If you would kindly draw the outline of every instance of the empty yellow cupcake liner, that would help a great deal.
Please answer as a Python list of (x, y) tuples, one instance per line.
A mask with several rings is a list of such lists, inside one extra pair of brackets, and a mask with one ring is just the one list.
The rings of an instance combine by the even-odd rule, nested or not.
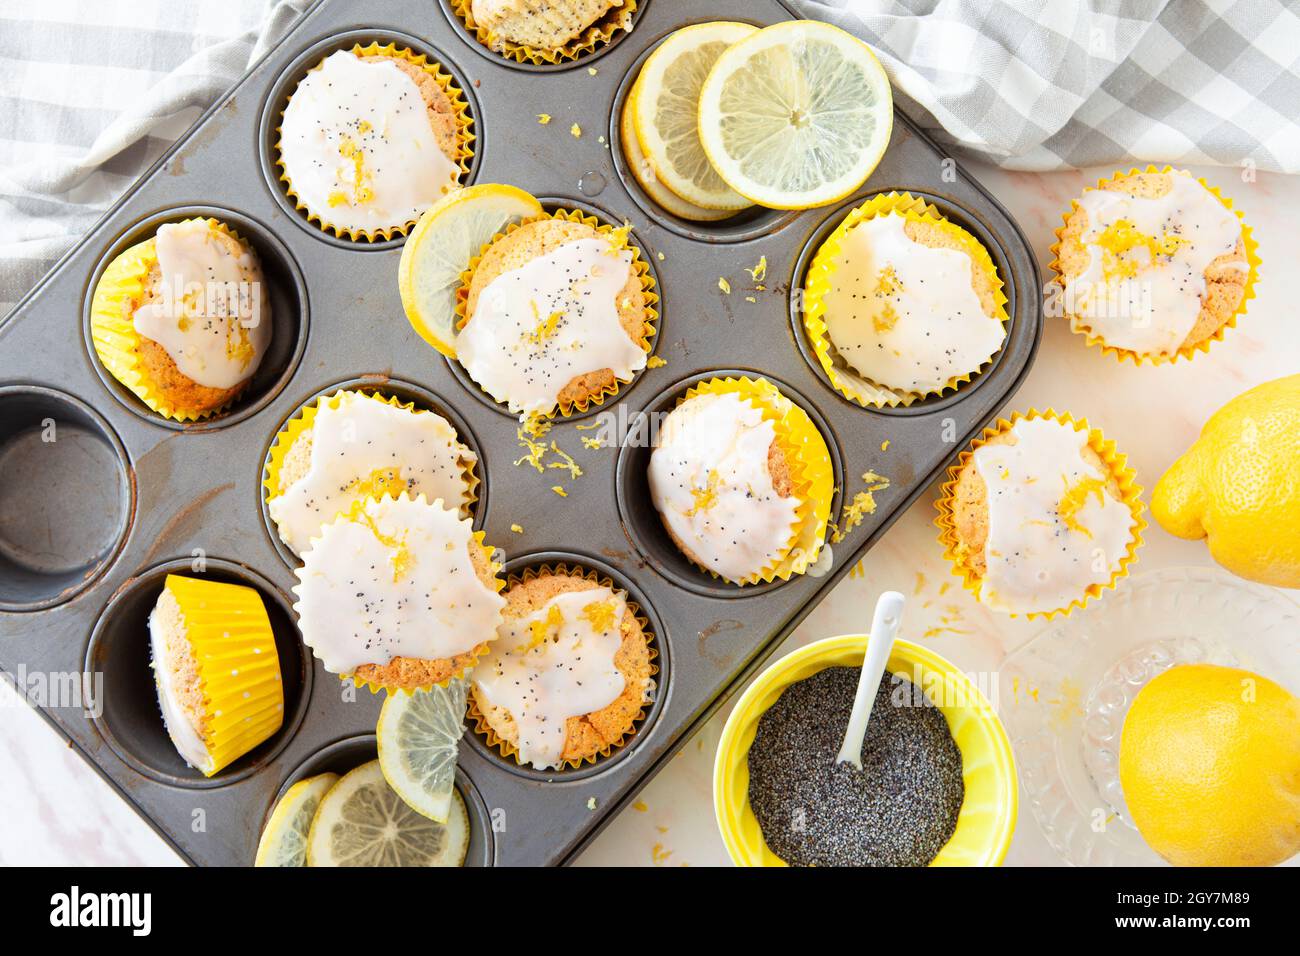
[(864, 407), (906, 407), (921, 399), (957, 389), (991, 364), (992, 357), (979, 368), (951, 379), (938, 389), (921, 392), (898, 389), (876, 383), (856, 372), (839, 356), (831, 340), (826, 322), (826, 297), (833, 287), (843, 249), (843, 242), (854, 227), (863, 221), (894, 212), (910, 220), (932, 224), (956, 240), (971, 259), (972, 265), (989, 276), (995, 288), (996, 318), (1003, 324), (1004, 335), (1009, 320), (1003, 281), (987, 249), (970, 233), (943, 217), (937, 207), (907, 193), (878, 194), (854, 209), (820, 246), (809, 266), (805, 281), (803, 319), (805, 331), (821, 367), (835, 389), (847, 398)]
[(284, 699), (279, 657), (269, 618), (260, 594), (254, 588), (168, 574), (164, 587), (177, 599), (184, 621), (185, 636), (193, 653), (204, 692), (203, 739), (214, 765), (204, 775), (212, 776), (274, 735), (284, 722)]
[[(380, 680), (369, 680), (353, 673), (339, 674), (340, 681), (349, 680), (358, 688), (367, 688), (374, 694), (382, 691), (412, 693), (416, 691), (428, 691), (437, 686), (446, 686), (453, 680), (461, 678), (488, 652), (492, 637), (473, 647), (466, 655), (472, 660), (458, 668), (444, 680), (408, 687)], [(495, 550), (485, 544), (485, 532), (475, 530), (470, 537), (487, 559), (492, 575), (492, 585), (499, 594), (504, 588), (506, 583), (500, 576), (504, 564), (495, 560)], [(353, 521), (370, 499), (361, 498), (355, 501), (345, 516)], [(413, 498), (408, 492), (390, 496), (397, 500), (405, 499), (428, 504), (428, 499), (421, 493)], [(313, 546), (320, 539), (313, 539)]]
[(1141, 499), (1142, 487), (1137, 484), (1136, 473), (1127, 463), (1126, 456), (1119, 453), (1114, 442), (1106, 440), (1101, 431), (1091, 427), (1086, 418), (1077, 418), (1067, 412), (1059, 413), (1051, 408), (1041, 411), (1031, 408), (1026, 414), (1013, 413), (1010, 418), (1000, 418), (981, 433), (949, 468), (936, 505), (938, 512), (935, 523), (940, 532), (939, 540), (955, 574), (963, 579), (963, 586), (978, 600), (981, 595), (981, 579), (964, 561), (967, 550), (957, 534), (953, 509), (953, 497), (959, 474), (971, 460), (975, 452), (996, 436), (1007, 432), (1022, 420), (1046, 419), (1064, 424), (1087, 435), (1087, 444), (1102, 460), (1119, 487), (1121, 499), (1129, 508), (1135, 520), (1127, 550), (1107, 583), (1091, 585), (1069, 605), (1047, 612), (1036, 611), (1009, 616), (1050, 620), (1058, 615), (1067, 616), (1076, 608), (1084, 608), (1091, 599), (1100, 597), (1103, 590), (1114, 589), (1120, 580), (1129, 574), (1143, 542), (1142, 532), (1149, 526), (1143, 516), (1145, 508)]
[(713, 577), (739, 585), (766, 583), (804, 573), (820, 556), (825, 541), (834, 491), (834, 470), (824, 437), (805, 411), (778, 390), (775, 385), (763, 378), (727, 377), (707, 380), (690, 387), (674, 407), (700, 395), (735, 394), (759, 410), (764, 420), (773, 423), (776, 440), (784, 453), (794, 479), (793, 495), (798, 503), (788, 542), (781, 557), (743, 580), (733, 581), (686, 557)]
[[(425, 54), (418, 54), (394, 43), (382, 44), (374, 42), (366, 45), (356, 44), (348, 51), (357, 56), (383, 56), (406, 61), (418, 67), (431, 76), (447, 96), (453, 106), (458, 132), (459, 153), (456, 162), (460, 170), (458, 181), (462, 182), (468, 174), (474, 154), (475, 133), (464, 93), (456, 84), (454, 78), (437, 63), (429, 60)], [(406, 235), (418, 220), (418, 217), (401, 224), (375, 229), (361, 229), (338, 226), (325, 219), (320, 211), (308, 208), (294, 191), (281, 154), (282, 125), (276, 127), (276, 164), (280, 170), (279, 179), (296, 208), (321, 230), (352, 241), (376, 242)], [(318, 62), (307, 72), (312, 72), (320, 68), (322, 64)], [(281, 124), (284, 110), (280, 111)]]
[[(470, 283), (484, 255), (492, 245), (531, 223), (552, 219), (580, 223), (593, 228), (608, 239), (614, 248), (629, 251), (632, 256), (632, 267), (641, 283), (644, 301), (645, 315), (641, 337), (637, 344), (648, 354), (651, 349), (651, 340), (656, 333), (659, 312), (655, 307), (659, 300), (653, 276), (637, 245), (629, 241), (630, 225), (614, 227), (580, 211), (560, 208), (553, 211), (512, 223), (503, 232), (495, 234), (482, 248), (479, 254), (472, 259), (461, 276), (461, 285), (457, 292), (455, 310), (457, 331), (462, 330), (467, 321), (467, 306)], [(591, 406), (600, 406), (633, 379), (617, 379), (614, 386), (602, 388), (599, 392), (575, 402), (561, 403), (541, 417), (553, 418), (557, 412), (566, 419), (576, 412), (586, 412)], [(486, 391), (481, 389), (494, 402), (498, 401)]]
[(631, 29), (632, 18), (638, 6), (638, 0), (623, 0), (580, 34), (557, 49), (541, 49), (514, 43), (496, 35), (490, 30), (476, 22), (472, 12), (472, 0), (450, 0), (451, 9), (478, 41), (486, 48), (509, 60), (536, 65), (561, 63), (567, 60), (574, 60), (591, 53), (598, 47), (610, 41), (616, 33)]
[[(107, 371), (154, 412), (165, 418), (181, 422), (190, 422), (205, 419), (226, 410), (234, 400), (212, 409), (189, 408), (172, 403), (154, 385), (140, 361), (139, 347), (143, 338), (136, 330), (127, 305), (144, 297), (146, 277), (157, 260), (155, 237), (151, 237), (126, 249), (110, 262), (96, 284), (92, 298), (90, 321), (92, 341), (97, 356)], [(181, 221), (185, 223), (203, 223), (247, 246), (235, 230), (215, 218), (195, 218)]]
[[(384, 394), (381, 388), (363, 387), (340, 389), (332, 394), (315, 399), (305, 405), (285, 423), (275, 437), (267, 455), (262, 484), (265, 499), (268, 503), (282, 494), (281, 473), (285, 459), (299, 437), (313, 428), (322, 401), (336, 410), (344, 394), (349, 392), (420, 414), (434, 414), (418, 408), (411, 402), (404, 402), (395, 396)], [(460, 506), (460, 517), (469, 518), (477, 501), (480, 482), (476, 467), (471, 460), (460, 458), (465, 482), (465, 499)], [(389, 496), (396, 497), (400, 491), (385, 490)], [(461, 443), (461, 448), (468, 452), (468, 448)]]
[[(1213, 342), (1223, 341), (1228, 329), (1236, 328), (1238, 317), (1245, 314), (1249, 300), (1255, 297), (1254, 289), (1261, 261), (1258, 255), (1258, 245), (1240, 210), (1234, 208), (1232, 200), (1198, 176), (1196, 181), (1237, 217), (1241, 225), (1241, 234), (1248, 266), (1248, 273), (1241, 300), (1232, 316), (1210, 336), (1190, 347), (1184, 346), (1169, 355), (1151, 355), (1109, 345), (1091, 331), (1081, 318), (1069, 313), (1065, 306), (1065, 278), (1059, 258), (1064, 233), (1072, 216), (1080, 208), (1077, 200), (1072, 200), (1070, 209), (1062, 215), (1062, 225), (1055, 230), (1056, 242), (1049, 247), (1053, 258), (1049, 267), (1053, 274), (1052, 280), (1064, 314), (1074, 332), (1083, 335), (1087, 346), (1100, 348), (1103, 354), (1111, 355), (1120, 361), (1132, 361), (1136, 366), (1172, 364), (1181, 358), (1190, 360), (1199, 353), (1208, 352)], [(1109, 177), (1098, 180), (1095, 188), (1100, 189), (1108, 184), (1140, 174), (1166, 174), (1180, 172), (1171, 166), (1157, 167), (1149, 164), (1145, 169), (1132, 168), (1127, 171), (1117, 171)]]
[[(655, 677), (658, 673), (656, 639), (648, 618), (638, 604), (609, 577), (576, 564), (570, 565), (560, 562), (526, 568), (519, 574), (509, 574), (506, 584), (507, 588), (543, 576), (580, 577), (597, 585), (607, 587), (625, 599), (629, 610), (641, 627), (646, 638), (650, 667), (650, 678), (646, 690), (647, 698), (619, 739), (602, 747), (595, 753), (565, 760), (562, 765), (569, 769), (576, 769), (584, 765), (593, 764), (626, 745), (634, 737), (652, 702), (649, 696), (656, 690)], [(525, 765), (516, 746), (500, 737), (488, 722), (471, 690), (466, 717), (472, 724), (475, 732), (483, 737), (489, 747), (496, 750), (504, 757), (513, 758), (519, 766)]]

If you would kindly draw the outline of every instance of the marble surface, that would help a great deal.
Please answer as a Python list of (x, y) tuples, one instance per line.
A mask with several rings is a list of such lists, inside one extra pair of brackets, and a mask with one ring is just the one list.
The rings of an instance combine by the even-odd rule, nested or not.
[[(1293, 221), (1300, 208), (1300, 180), (1230, 168), (1195, 170), (1237, 203), (1254, 229), (1264, 261), (1257, 297), (1241, 324), (1207, 355), (1172, 366), (1138, 369), (1091, 350), (1059, 319), (1049, 319), (1033, 372), (1007, 409), (1051, 406), (1084, 415), (1120, 445), (1148, 489), (1195, 438), (1206, 418), (1224, 402), (1253, 385), (1300, 370), (1300, 335), (1296, 332), (1295, 305), (1300, 299), (1300, 242)], [(176, 865), (180, 860), (47, 725), (0, 683), (0, 864)], [(1004, 656), (1032, 638), (1042, 626), (986, 612), (956, 583), (934, 537), (933, 490), (906, 512), (865, 560), (803, 623), (777, 654), (826, 636), (865, 630), (876, 594), (894, 588), (909, 596), (902, 637), (921, 641), (969, 672), (995, 672)], [(723, 709), (644, 790), (636, 804), (618, 815), (580, 857), (583, 865), (721, 865), (728, 861), (714, 823), (711, 798), (712, 756), (729, 708)], [(969, 169), (1005, 204), (1024, 229), (1045, 272), (1053, 233), (1070, 199), (1111, 169), (1049, 174), (1009, 173), (978, 165)], [(1152, 527), (1138, 569), (1212, 564), (1203, 543), (1180, 541)], [(1023, 804), (1007, 865), (1051, 865), (1059, 862)]]

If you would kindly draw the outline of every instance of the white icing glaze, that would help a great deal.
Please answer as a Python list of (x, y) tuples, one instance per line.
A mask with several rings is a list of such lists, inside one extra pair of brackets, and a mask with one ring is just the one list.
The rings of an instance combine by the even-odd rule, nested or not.
[(368, 499), (357, 519), (341, 516), (323, 529), (304, 556), (294, 591), (299, 599), (295, 605), (303, 638), (330, 673), (350, 673), (363, 663), (385, 664), (397, 656), (428, 660), (451, 658), (493, 638), (505, 599), (479, 580), (470, 557), (471, 523), (436, 502), (430, 504), (422, 498)]
[[(446, 506), (460, 510), (469, 497), (461, 461), (474, 462), (476, 456), (460, 443), (454, 428), (440, 415), (395, 407), (376, 398), (353, 392), (344, 392), (320, 403), (312, 428), (312, 446), (309, 470), (282, 494), (270, 500), (267, 507), (282, 539), (296, 553), (301, 554), (324, 525), (361, 497), (374, 494), (378, 486), (397, 493), (405, 491), (414, 496), (424, 494), (428, 500), (442, 499)], [(375, 479), (396, 468), (398, 483)]]
[(309, 72), (293, 93), (282, 117), (280, 152), (291, 187), (305, 206), (333, 225), (347, 229), (373, 229), (401, 225), (415, 219), (456, 185), (459, 169), (440, 149), (417, 84), (391, 61), (364, 60), (345, 50), (327, 56), (320, 68)]
[(661, 428), (659, 444), (650, 457), (649, 478), (652, 500), (673, 533), (700, 563), (732, 582), (743, 582), (784, 555), (795, 525), (797, 504), (793, 496), (781, 499), (774, 488), (768, 465), (768, 450), (776, 434), (772, 423), (763, 419), (760, 409), (733, 393), (706, 393), (689, 398), (668, 415)]
[(161, 225), (154, 241), (160, 272), (157, 299), (136, 309), (132, 318), (137, 333), (162, 345), (181, 373), (201, 386), (224, 389), (233, 387), (253, 374), (265, 353), (272, 331), (269, 301), (257, 259), (245, 249), (236, 256), (228, 245), (229, 239), (203, 220), (192, 220)]
[[(1081, 237), (1090, 258), (1084, 272), (1067, 281), (1064, 294), (1066, 307), (1109, 345), (1146, 354), (1169, 354), (1177, 351), (1195, 325), (1207, 287), (1204, 272), (1215, 258), (1234, 251), (1242, 233), (1239, 219), (1186, 172), (1171, 172), (1169, 193), (1157, 198), (1136, 198), (1117, 191), (1090, 189), (1078, 202), (1087, 215), (1088, 225)], [(1125, 223), (1142, 235), (1125, 240), (1120, 223)], [(1235, 267), (1245, 271), (1249, 266), (1243, 256)], [(1110, 254), (1098, 240), (1114, 247)], [(1144, 240), (1156, 241), (1154, 251)]]
[[(188, 765), (206, 773), (212, 769), (213, 761), (195, 723), (196, 715), (191, 715), (183, 705), (172, 682), (171, 670), (167, 663), (170, 658), (167, 628), (162, 622), (181, 613), (174, 596), (165, 588), (149, 618), (152, 663), (160, 706), (166, 730), (178, 752)], [(174, 640), (184, 640), (184, 634), (171, 635)]]
[(633, 259), (627, 250), (613, 249), (607, 239), (589, 237), (569, 242), (493, 279), (480, 293), (472, 317), (457, 338), (457, 356), (472, 378), (496, 399), (518, 413), (546, 413), (555, 408), (561, 391), (574, 377), (608, 368), (622, 381), (646, 365), (646, 351), (629, 337), (619, 322), (617, 297), (627, 282)]
[(1006, 333), (1002, 322), (986, 315), (972, 286), (972, 260), (964, 251), (926, 246), (910, 238), (905, 231), (906, 218), (895, 213), (859, 222), (843, 239), (833, 285), (825, 297), (828, 334), (838, 353), (854, 370), (880, 386), (907, 392), (925, 392), (940, 389), (954, 378), (978, 370), (1000, 348)]
[[(987, 486), (988, 534), (985, 550), (987, 569), (981, 588), (981, 601), (991, 607), (1012, 613), (1045, 612), (1066, 607), (1091, 585), (1107, 583), (1125, 555), (1136, 523), (1130, 508), (1103, 489), (1108, 476), (1081, 455), (1087, 441), (1086, 433), (1049, 419), (1021, 420), (1011, 429), (1017, 444), (988, 444), (974, 451), (974, 464)], [(1071, 516), (1062, 515), (1061, 506), (1067, 491), (1072, 491), (1075, 503), (1083, 502)]]
[(565, 742), (567, 719), (597, 712), (617, 699), (624, 689), (625, 679), (613, 661), (622, 641), (620, 625), (628, 609), (624, 597), (603, 586), (555, 595), (536, 611), (520, 618), (507, 618), (498, 629), (498, 638), (474, 671), (475, 684), (490, 704), (507, 709), (515, 721), (521, 758), (539, 769), (559, 767)]

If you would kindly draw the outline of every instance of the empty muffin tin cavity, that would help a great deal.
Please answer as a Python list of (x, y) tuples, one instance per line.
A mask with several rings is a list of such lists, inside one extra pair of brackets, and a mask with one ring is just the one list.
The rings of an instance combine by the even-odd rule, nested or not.
[(478, 480), (475, 492), (477, 499), (470, 507), (474, 530), (481, 530), (486, 512), (488, 489), (484, 452), (469, 425), (451, 404), (435, 393), (413, 383), (377, 374), (350, 379), (325, 387), (300, 404), (277, 430), (263, 458), (257, 482), (260, 509), (264, 526), (274, 547), (289, 568), (296, 568), (302, 563), (281, 539), (276, 525), (269, 512), (268, 502), (269, 492), (263, 482), (267, 475), (271, 452), (279, 443), (280, 434), (288, 423), (301, 415), (306, 407), (341, 390), (375, 393), (411, 404), (418, 410), (434, 412), (448, 421), (455, 429), (461, 443), (477, 456), (474, 473)]
[(835, 435), (818, 410), (796, 389), (773, 376), (754, 370), (720, 369), (700, 373), (678, 382), (654, 397), (642, 412), (634, 416), (618, 451), (615, 476), (615, 496), (621, 523), (630, 541), (651, 567), (677, 586), (707, 597), (742, 598), (765, 593), (787, 582), (780, 580), (741, 586), (713, 576), (688, 560), (671, 539), (653, 502), (649, 485), (649, 464), (659, 426), (692, 386), (711, 379), (733, 377), (764, 378), (805, 411), (817, 427), (826, 443), (834, 472), (834, 494), (830, 511), (832, 522), (838, 515), (844, 481), (843, 456)]
[(616, 31), (608, 42), (599, 43), (588, 53), (582, 54), (575, 58), (565, 58), (556, 63), (544, 63), (536, 64), (529, 61), (519, 62), (512, 58), (496, 52), (481, 43), (454, 9), (454, 5), (448, 0), (437, 1), (453, 30), (467, 46), (480, 55), (501, 66), (527, 73), (549, 73), (562, 72), (579, 66), (587, 68), (615, 47), (632, 33), (651, 0), (637, 0), (637, 7), (627, 28)]
[(126, 538), (134, 511), (135, 481), (123, 445), (108, 423), (85, 403), (62, 392), (40, 386), (14, 385), (0, 387), (0, 611), (38, 610), (63, 603), (89, 587), (113, 561)]
[[(658, 315), (654, 323), (655, 332), (649, 339), (650, 350), (647, 356), (653, 356), (664, 339), (665, 305), (666, 296), (655, 266), (655, 258), (632, 229), (627, 236), (628, 244), (637, 250), (641, 261), (645, 263), (659, 301), (653, 305)], [(548, 214), (560, 210), (579, 211), (598, 220), (600, 225), (618, 227), (623, 220), (597, 206), (570, 197), (537, 197)], [(498, 402), (478, 385), (459, 361), (446, 357), (446, 362), (455, 377), (475, 399), (488, 408), (513, 419), (520, 417), (504, 404)], [(618, 393), (605, 398), (603, 403), (591, 403), (586, 411), (575, 410), (565, 417), (557, 409), (552, 416), (556, 421), (574, 421), (583, 419), (615, 406), (617, 402), (623, 401), (645, 372), (644, 368), (633, 374), (629, 382), (619, 384)]]
[[(339, 740), (317, 751), (297, 766), (284, 782), (264, 814), (263, 827), (277, 803), (295, 783), (323, 773), (334, 773), (341, 777), (352, 770), (378, 758), (377, 737), (371, 733)], [(487, 807), (470, 777), (458, 767), (455, 776), (455, 785), (464, 801), (470, 826), (470, 839), (465, 862), (466, 866), (494, 866), (496, 855), (490, 815)]]
[(337, 236), (310, 219), (306, 210), (298, 208), (296, 201), (287, 194), (287, 185), (281, 178), (283, 170), (278, 164), (279, 155), (278, 144), (282, 115), (299, 83), (319, 62), (336, 52), (374, 43), (385, 45), (391, 43), (427, 57), (428, 61), (439, 66), (450, 76), (464, 98), (470, 123), (469, 130), (476, 138), (472, 143), (473, 155), (459, 181), (462, 186), (469, 185), (475, 180), (482, 154), (481, 114), (472, 83), (467, 80), (465, 72), (446, 54), (418, 37), (398, 31), (378, 29), (357, 29), (331, 35), (309, 46), (284, 69), (276, 80), (263, 104), (259, 125), (258, 140), (263, 179), (273, 198), (291, 220), (317, 238), (342, 248), (357, 250), (381, 250), (399, 247), (405, 240), (404, 234), (394, 234), (391, 239), (359, 237), (355, 240)]
[(612, 160), (618, 178), (641, 211), (659, 226), (688, 239), (713, 243), (733, 243), (768, 237), (797, 218), (799, 211), (774, 210), (755, 205), (738, 211), (733, 215), (724, 219), (700, 222), (679, 217), (658, 204), (642, 187), (630, 166), (623, 144), (621, 121), (624, 106), (645, 62), (657, 47), (675, 30), (659, 38), (642, 52), (621, 82), (615, 93), (608, 134)]
[[(940, 215), (973, 235), (987, 250), (997, 270), (1007, 301), (1004, 305), (1008, 318), (1003, 346), (968, 382), (916, 401), (907, 406), (869, 408), (868, 411), (892, 415), (915, 415), (928, 414), (951, 405), (982, 385), (1003, 358), (1006, 346), (1012, 339), (1017, 308), (1017, 291), (1005, 252), (996, 237), (974, 213), (950, 199), (914, 188), (900, 188), (896, 192), (906, 192), (936, 207)], [(803, 247), (795, 263), (789, 286), (789, 314), (795, 340), (801, 353), (820, 381), (841, 400), (857, 407), (863, 407), (837, 391), (822, 366), (804, 325), (803, 294), (812, 262), (821, 246), (852, 211), (875, 196), (892, 190), (880, 189), (856, 198), (838, 208), (819, 224)], [(837, 364), (843, 365), (843, 360), (835, 356), (833, 344), (831, 354)]]
[[(148, 569), (130, 580), (107, 604), (92, 631), (85, 657), (85, 672), (103, 680), (94, 724), (115, 754), (139, 773), (166, 785), (190, 788), (215, 788), (239, 781), (262, 769), (276, 757), (293, 736), (306, 713), (312, 682), (312, 661), (300, 638), (288, 597), (259, 574), (233, 562), (211, 557), (204, 559), (203, 570), (195, 570), (193, 558), (172, 560)], [(210, 778), (187, 766), (167, 734), (161, 714), (151, 661), (149, 617), (162, 591), (168, 573), (252, 587), (260, 594), (272, 627), (279, 659), (284, 699), (283, 724), (272, 737)]]
[[(255, 219), (226, 208), (199, 205), (168, 208), (145, 218), (117, 238), (98, 261), (86, 290), (83, 311), (84, 343), (93, 366), (108, 391), (127, 408), (148, 421), (170, 428), (195, 431), (219, 428), (238, 423), (259, 411), (277, 396), (293, 376), (305, 351), (309, 321), (308, 293), (302, 271), (288, 249), (271, 230)], [(213, 218), (232, 228), (258, 255), (269, 300), (273, 329), (269, 346), (251, 379), (227, 409), (200, 420), (182, 423), (159, 415), (117, 379), (103, 366), (93, 344), (91, 313), (95, 289), (106, 268), (125, 250), (154, 236), (161, 225), (195, 218)]]
[(650, 647), (655, 653), (652, 663), (657, 667), (651, 701), (646, 708), (644, 717), (635, 724), (624, 744), (613, 749), (610, 754), (575, 768), (567, 766), (549, 770), (540, 770), (518, 761), (515, 755), (505, 756), (470, 726), (466, 733), (469, 744), (489, 760), (518, 776), (539, 781), (566, 782), (584, 780), (615, 767), (644, 740), (651, 734), (668, 694), (672, 674), (669, 647), (660, 618), (647, 600), (644, 593), (608, 564), (590, 556), (569, 552), (547, 551), (528, 554), (507, 561), (503, 577), (521, 577), (527, 569), (561, 565), (584, 572), (593, 572), (612, 581), (615, 589), (625, 592), (629, 602), (636, 605), (640, 613), (649, 623)]

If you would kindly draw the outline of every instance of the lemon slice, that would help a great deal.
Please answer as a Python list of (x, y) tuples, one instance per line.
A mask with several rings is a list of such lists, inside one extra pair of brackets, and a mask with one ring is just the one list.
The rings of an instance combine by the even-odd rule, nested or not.
[(307, 862), (313, 867), (371, 866), (453, 867), (462, 865), (466, 856), (469, 839), (468, 815), (458, 792), (454, 795), (447, 825), (439, 824), (414, 811), (385, 781), (379, 761), (375, 760), (358, 767), (347, 774), (322, 798), (311, 825), (307, 843)]
[(765, 28), (732, 45), (718, 58), (703, 85), (699, 105), (699, 136), (711, 164), (732, 189), (770, 208), (797, 209), (829, 204), (854, 192), (877, 166), (889, 141), (893, 118), (891, 86), (881, 65), (868, 45), (835, 26), (812, 21), (791, 21)]
[(296, 782), (278, 802), (260, 837), (254, 865), (258, 867), (289, 867), (306, 865), (307, 838), (311, 823), (320, 801), (339, 779), (338, 774), (326, 773)]
[(382, 708), (377, 727), (379, 761), (386, 780), (402, 799), (419, 813), (441, 823), (447, 822), (453, 794), (458, 745), (463, 732), (467, 698), (467, 683), (462, 680), (453, 680), (445, 687), (436, 686), (428, 691), (389, 694)]
[(684, 200), (665, 186), (657, 177), (653, 167), (642, 152), (635, 131), (633, 115), (636, 91), (632, 91), (627, 98), (620, 119), (620, 137), (625, 159), (636, 181), (655, 203), (670, 213), (680, 218), (697, 221), (715, 221), (736, 215), (736, 210), (724, 209), (707, 209)]
[(688, 26), (670, 35), (647, 59), (634, 86), (634, 124), (640, 147), (661, 182), (681, 198), (704, 209), (737, 210), (753, 205), (750, 200), (731, 189), (712, 167), (699, 141), (697, 113), (700, 89), (716, 60), (734, 43), (758, 31), (750, 24), (721, 21)]
[(406, 316), (417, 333), (445, 356), (455, 358), (456, 318), (454, 307), (461, 276), (471, 260), (494, 235), (511, 223), (543, 212), (541, 204), (525, 191), (513, 186), (501, 184), (478, 184), (455, 191), (425, 211), (411, 232), (403, 248), (398, 275), (399, 289)]

